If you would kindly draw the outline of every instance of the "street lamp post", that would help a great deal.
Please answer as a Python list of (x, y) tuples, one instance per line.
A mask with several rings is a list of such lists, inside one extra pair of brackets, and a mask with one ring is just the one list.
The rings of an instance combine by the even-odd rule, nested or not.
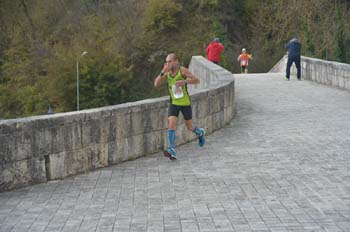
[(79, 111), (79, 59), (88, 53), (86, 52), (88, 51), (84, 51), (78, 58), (76, 64), (77, 80), (77, 92), (76, 90), (77, 94), (77, 111)]

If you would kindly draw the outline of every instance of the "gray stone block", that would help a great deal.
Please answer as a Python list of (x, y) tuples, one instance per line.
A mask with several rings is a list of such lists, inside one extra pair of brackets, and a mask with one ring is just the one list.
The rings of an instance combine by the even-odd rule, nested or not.
[(0, 165), (1, 170), (0, 175), (0, 191), (9, 190), (15, 187), (20, 187), (25, 186), (29, 183), (30, 184), (44, 182), (46, 181), (45, 160), (37, 157), (37, 158), (28, 159)]
[(73, 174), (78, 173), (85, 172), (90, 169), (88, 169), (88, 164), (87, 157), (83, 148), (78, 150), (70, 151), (66, 151), (55, 154), (51, 154), (47, 156), (46, 160), (47, 176), (49, 180), (60, 179)]

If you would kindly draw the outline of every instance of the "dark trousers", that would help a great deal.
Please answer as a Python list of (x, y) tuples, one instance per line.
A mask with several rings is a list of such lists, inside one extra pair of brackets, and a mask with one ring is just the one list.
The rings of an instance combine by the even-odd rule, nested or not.
[(288, 57), (287, 65), (286, 70), (286, 76), (289, 80), (290, 76), (290, 69), (293, 63), (294, 62), (297, 69), (297, 78), (300, 79), (301, 77), (301, 69), (300, 60), (301, 62), (300, 56), (296, 56), (292, 57)]

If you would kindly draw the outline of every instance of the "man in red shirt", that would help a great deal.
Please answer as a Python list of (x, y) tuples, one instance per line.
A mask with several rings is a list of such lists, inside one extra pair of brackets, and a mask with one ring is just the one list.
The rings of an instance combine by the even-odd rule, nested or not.
[(219, 42), (219, 38), (215, 38), (208, 46), (206, 49), (207, 58), (210, 62), (211, 61), (217, 65), (220, 60), (220, 56), (221, 54), (224, 50), (224, 46)]

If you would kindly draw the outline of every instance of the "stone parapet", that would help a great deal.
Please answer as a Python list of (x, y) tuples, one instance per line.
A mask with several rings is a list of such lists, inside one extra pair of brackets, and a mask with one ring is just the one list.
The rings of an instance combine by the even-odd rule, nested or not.
[[(312, 58), (301, 56), (301, 65), (302, 79), (309, 80), (323, 84), (332, 86), (344, 89), (350, 90), (350, 65), (348, 64)], [(287, 56), (285, 55), (269, 72), (285, 72), (287, 61)], [(294, 63), (291, 69), (291, 74), (296, 74), (296, 69)]]
[[(0, 121), (0, 192), (36, 183), (57, 179), (130, 160), (153, 153), (161, 151), (167, 144), (167, 111), (170, 97), (163, 97), (111, 106), (73, 112)], [(191, 61), (190, 70), (202, 81), (198, 87), (189, 88), (192, 102), (194, 124), (206, 128), (207, 133), (212, 133), (231, 121), (234, 116), (234, 79), (231, 73), (199, 56), (194, 56)], [(195, 135), (187, 130), (180, 115), (177, 131), (176, 144), (182, 144), (195, 139)]]

